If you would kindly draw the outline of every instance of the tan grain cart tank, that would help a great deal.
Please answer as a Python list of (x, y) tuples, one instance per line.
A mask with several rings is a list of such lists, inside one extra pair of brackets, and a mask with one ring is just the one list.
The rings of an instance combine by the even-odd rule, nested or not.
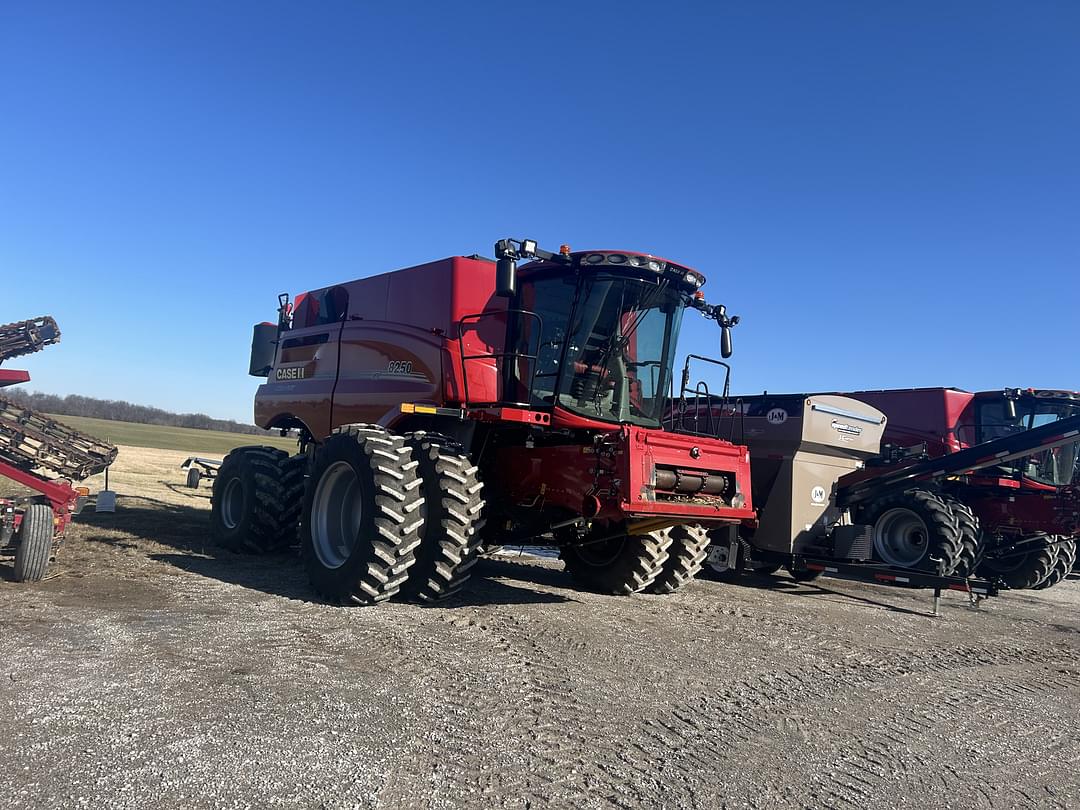
[(759, 512), (759, 526), (744, 531), (744, 536), (755, 549), (781, 555), (821, 555), (843, 559), (868, 559), (870, 555), (870, 527), (851, 525), (850, 517), (835, 505), (836, 481), (878, 455), (886, 420), (885, 414), (857, 400), (833, 395), (764, 395), (743, 399), (740, 421), (746, 444), (750, 449), (753, 497)]

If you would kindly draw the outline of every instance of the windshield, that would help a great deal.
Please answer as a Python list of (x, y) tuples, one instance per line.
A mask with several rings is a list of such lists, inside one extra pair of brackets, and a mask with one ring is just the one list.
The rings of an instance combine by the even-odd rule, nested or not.
[(522, 286), (520, 307), (536, 313), (540, 319), (521, 318), (515, 330), (517, 347), (529, 349), (536, 357), (531, 400), (532, 404), (558, 404), (585, 417), (611, 422), (623, 422), (658, 427), (668, 390), (676, 340), (685, 303), (684, 296), (661, 278), (646, 280), (599, 273), (581, 276), (579, 286), (571, 274), (526, 281)]
[[(1003, 400), (992, 400), (981, 405), (979, 409), (979, 441), (984, 442), (1043, 426), (1080, 413), (1080, 404), (1041, 402), (1034, 398), (1021, 400), (1016, 403), (1016, 418), (1009, 417)], [(1045, 450), (1016, 462), (1014, 468), (1027, 478), (1037, 482), (1054, 486), (1066, 486), (1080, 481), (1080, 442), (1074, 442), (1056, 448)]]

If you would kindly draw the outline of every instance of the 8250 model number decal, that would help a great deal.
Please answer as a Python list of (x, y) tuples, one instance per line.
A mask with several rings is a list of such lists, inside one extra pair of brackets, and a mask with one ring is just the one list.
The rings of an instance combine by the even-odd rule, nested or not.
[(411, 374), (413, 365), (411, 361), (403, 361), (393, 360), (389, 362), (387, 372), (394, 374)]

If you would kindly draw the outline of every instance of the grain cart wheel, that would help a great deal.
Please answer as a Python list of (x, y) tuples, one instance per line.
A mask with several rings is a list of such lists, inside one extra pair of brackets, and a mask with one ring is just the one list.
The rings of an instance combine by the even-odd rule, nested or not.
[(418, 461), (412, 458), (410, 448), (402, 438), (374, 425), (347, 425), (336, 429), (317, 451), (305, 498), (301, 531), (301, 549), (313, 588), (329, 600), (367, 605), (381, 602), (396, 594), (406, 581), (409, 567), (415, 563), (414, 551), (420, 543), (424, 501)]
[(193, 466), (188, 468), (186, 475), (186, 486), (193, 489), (198, 488), (201, 477), (201, 471), (196, 467)]
[(18, 545), (15, 552), (14, 577), (17, 582), (36, 582), (44, 578), (51, 555), (54, 532), (54, 515), (50, 506), (43, 504), (32, 504), (24, 510), (17, 538)]
[(236, 552), (263, 553), (281, 550), (295, 542), (303, 497), (305, 457), (301, 456), (291, 457), (282, 450), (269, 447), (241, 447), (230, 452), (223, 461), (213, 487), (211, 521), (212, 535), (218, 543)]
[(1058, 554), (1056, 546), (1051, 544), (1054, 537), (1040, 533), (1023, 539), (1036, 547), (1031, 550), (1017, 552), (1007, 556), (999, 557), (987, 556), (978, 569), (978, 576), (1004, 582), (1010, 589), (1032, 589), (1052, 575), (1057, 562)]
[(1062, 535), (1051, 538), (1057, 541), (1057, 558), (1051, 572), (1043, 581), (1036, 585), (1034, 589), (1043, 589), (1051, 587), (1065, 579), (1072, 570), (1077, 558), (1077, 541), (1067, 539)]
[(711, 540), (706, 530), (698, 525), (679, 525), (668, 530), (671, 541), (668, 551), (668, 557), (656, 579), (646, 588), (649, 592), (666, 594), (673, 593), (695, 577), (700, 570), (706, 558)]
[(430, 603), (451, 596), (464, 586), (479, 555), (481, 543), (482, 514), (484, 503), (481, 493), (483, 485), (478, 476), (478, 469), (460, 445), (448, 437), (432, 433), (418, 432), (404, 439), (413, 459), (418, 462), (418, 474), (422, 481), (424, 523), (420, 530), (421, 542), (415, 553), (416, 563), (409, 569), (407, 582), (401, 588), (402, 595)]
[[(668, 529), (639, 535), (622, 535), (589, 543), (588, 537), (579, 545), (562, 547), (560, 554), (568, 573), (584, 587), (603, 593), (628, 594), (642, 591), (656, 580), (668, 558), (668, 549), (672, 541)], [(607, 535), (608, 531), (602, 531), (601, 536)]]
[(952, 495), (942, 495), (942, 499), (951, 509), (957, 520), (958, 528), (960, 532), (960, 550), (956, 567), (952, 570), (951, 575), (959, 577), (973, 576), (982, 560), (984, 548), (984, 540), (978, 518), (967, 504)]
[(873, 526), (873, 549), (875, 559), (894, 567), (925, 571), (938, 575), (949, 575), (959, 563), (963, 536), (957, 516), (940, 494), (928, 490), (914, 490), (881, 500), (865, 508), (862, 521)]

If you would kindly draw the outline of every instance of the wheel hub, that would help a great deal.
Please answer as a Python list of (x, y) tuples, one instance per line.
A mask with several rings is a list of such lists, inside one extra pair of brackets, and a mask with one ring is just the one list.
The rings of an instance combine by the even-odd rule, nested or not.
[(874, 548), (880, 559), (888, 564), (900, 567), (912, 567), (919, 563), (928, 554), (930, 534), (926, 524), (921, 517), (909, 509), (898, 507), (884, 512), (875, 523), (873, 535)]
[(325, 568), (335, 569), (341, 567), (351, 556), (357, 545), (360, 528), (363, 517), (363, 506), (359, 481), (353, 468), (348, 462), (338, 461), (327, 468), (320, 479), (313, 498), (311, 528), (314, 551)]

